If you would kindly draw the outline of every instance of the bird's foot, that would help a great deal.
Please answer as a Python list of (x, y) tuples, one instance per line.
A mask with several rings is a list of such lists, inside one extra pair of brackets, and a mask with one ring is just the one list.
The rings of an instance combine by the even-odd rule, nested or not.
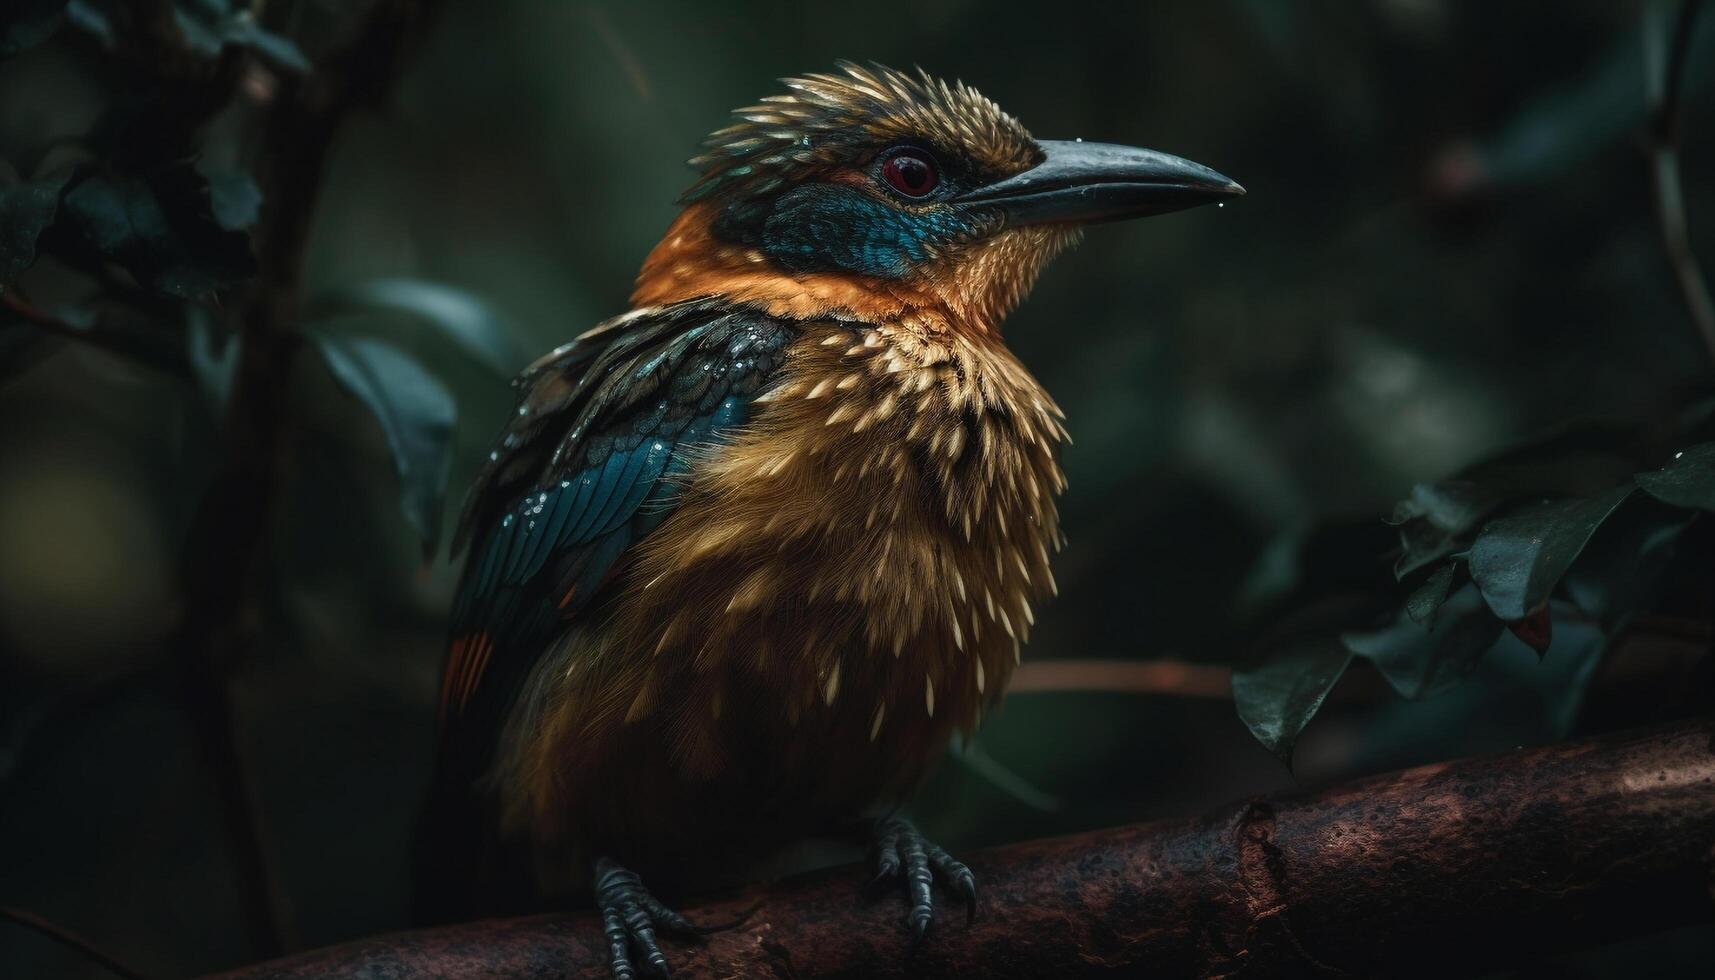
[(910, 822), (900, 817), (888, 817), (876, 822), (874, 829), (875, 860), (877, 873), (870, 886), (872, 890), (894, 881), (902, 881), (906, 889), (909, 906), (906, 922), (913, 934), (915, 944), (924, 938), (934, 918), (933, 882), (937, 879), (964, 898), (967, 909), (967, 925), (974, 920), (977, 903), (975, 879), (969, 868), (922, 835)]
[(633, 948), (640, 955), (645, 971), (663, 978), (672, 975), (657, 938), (657, 930), (678, 936), (698, 937), (726, 926), (705, 927), (699, 926), (657, 900), (646, 888), (637, 874), (606, 858), (595, 861), (595, 897), (603, 918), (604, 932), (610, 946), (610, 966), (615, 980), (636, 980), (639, 968), (633, 961)]

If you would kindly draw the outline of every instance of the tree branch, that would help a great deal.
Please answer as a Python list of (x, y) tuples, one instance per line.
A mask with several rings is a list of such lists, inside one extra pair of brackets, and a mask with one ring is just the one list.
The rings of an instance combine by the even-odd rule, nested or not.
[[(898, 902), (858, 903), (863, 871), (847, 868), (795, 878), (689, 910), (700, 921), (726, 920), (759, 899), (762, 907), (741, 926), (676, 951), (676, 977), (1158, 976), (1291, 975), (1367, 976), (1443, 966), (1490, 971), (1519, 960), (1707, 921), (1712, 911), (1708, 862), (1715, 839), (1715, 717), (1650, 730), (1426, 767), (1354, 782), (1313, 796), (1246, 801), (1193, 821), (1149, 824), (995, 848), (971, 860), (984, 890), (983, 910), (972, 927), (947, 911), (924, 947), (911, 957)], [(375, 979), (384, 977), (539, 978), (605, 975), (605, 941), (595, 918), (554, 915), (469, 924), (364, 940), (226, 974), (220, 980)]]
[(235, 839), (254, 942), (260, 949), (275, 951), (295, 945), (290, 909), (275, 876), (261, 808), (245, 761), (229, 677), (246, 660), (255, 642), (257, 589), (269, 523), (287, 470), (288, 399), (294, 359), (303, 344), (299, 331), (303, 263), (323, 176), (334, 139), (351, 110), (382, 95), (426, 19), (427, 0), (371, 0), (347, 41), (324, 57), (314, 72), (280, 87), (263, 118), (256, 176), (266, 202), (254, 238), (260, 273), (241, 311), (239, 352), (223, 427), (222, 463), (194, 516), (180, 566), (187, 611), (177, 641), (188, 656), (187, 688)]

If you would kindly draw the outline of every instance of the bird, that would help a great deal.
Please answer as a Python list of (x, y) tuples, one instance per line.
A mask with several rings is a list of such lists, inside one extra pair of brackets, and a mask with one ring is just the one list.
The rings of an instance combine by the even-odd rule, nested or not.
[(542, 356), (515, 378), (516, 404), (469, 491), (453, 549), (470, 549), (453, 604), (441, 686), (439, 772), (426, 812), (418, 862), (430, 919), (594, 898), (616, 978), (669, 973), (661, 938), (703, 931), (657, 892), (738, 873), (790, 842), (825, 832), (868, 837), (878, 887), (899, 891), (907, 941), (921, 940), (935, 919), (936, 884), (976, 911), (975, 875), (902, 816), (901, 805), (953, 738), (971, 734), (1005, 691), (1040, 605), (1057, 592), (1050, 557), (1063, 546), (1055, 499), (1067, 487), (1059, 456), (1068, 435), (1062, 410), (1007, 346), (1000, 327), (1046, 266), (1092, 223), (1156, 215), (1242, 196), (1244, 188), (1211, 168), (1153, 150), (1092, 142), (1039, 140), (972, 86), (884, 66), (841, 61), (834, 71), (781, 79), (785, 90), (739, 110), (704, 142), (678, 214), (641, 266), (628, 310)]

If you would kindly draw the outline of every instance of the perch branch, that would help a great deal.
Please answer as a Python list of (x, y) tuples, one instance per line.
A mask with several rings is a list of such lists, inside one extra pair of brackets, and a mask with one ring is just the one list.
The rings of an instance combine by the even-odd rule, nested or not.
[[(688, 910), (702, 921), (724, 920), (759, 901), (761, 908), (742, 925), (676, 951), (676, 977), (1164, 976), (1289, 975), (1368, 976), (1446, 968), (1488, 972), (1538, 956), (1706, 921), (1712, 912), (1708, 865), (1715, 838), (1715, 717), (1660, 728), (1425, 767), (1362, 780), (1307, 797), (1254, 799), (1191, 821), (1156, 823), (999, 847), (971, 859), (983, 889), (983, 910), (971, 927), (948, 913), (913, 957), (896, 902), (858, 903), (863, 871), (849, 868), (800, 876)], [(221, 975), (220, 980), (599, 977), (606, 974), (606, 946), (599, 921), (587, 916), (550, 915), (475, 923), (363, 940)]]

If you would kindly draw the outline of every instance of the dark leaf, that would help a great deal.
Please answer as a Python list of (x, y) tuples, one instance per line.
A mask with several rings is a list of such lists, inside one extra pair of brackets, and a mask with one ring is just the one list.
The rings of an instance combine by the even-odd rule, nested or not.
[(1371, 661), (1400, 695), (1412, 700), (1421, 700), (1443, 692), (1469, 674), (1502, 633), (1503, 626), (1484, 605), (1482, 597), (1475, 585), (1466, 585), (1449, 598), (1437, 616), (1438, 624), (1433, 631), (1402, 616), (1391, 626), (1369, 633), (1349, 633), (1340, 638), (1348, 651)]
[(181, 0), (175, 11), (175, 21), (188, 47), (206, 57), (216, 57), (228, 43), (247, 47), (277, 67), (300, 73), (309, 71), (312, 65), (292, 40), (265, 30), (248, 9), (229, 10), (225, 3), (202, 0)]
[(466, 291), (435, 282), (405, 278), (381, 278), (348, 285), (327, 292), (311, 303), (308, 316), (317, 319), (376, 313), (399, 313), (431, 326), (504, 378), (517, 373), (526, 357), (515, 342), (515, 333), (509, 324), (482, 299)]
[(1570, 601), (1607, 631), (1613, 634), (1629, 616), (1645, 608), (1659, 588), (1663, 575), (1678, 551), (1677, 544), (1695, 516), (1644, 495), (1637, 495), (1601, 526), (1562, 583)]
[(78, 180), (64, 195), (63, 222), (83, 250), (126, 268), (141, 284), (154, 291), (183, 298), (196, 298), (250, 276), (256, 270), (247, 235), (224, 228), (215, 217), (207, 181), (188, 164), (177, 164), (145, 178), (116, 172), (93, 172)]
[(1473, 543), (1470, 554), (1470, 573), (1496, 617), (1509, 621), (1523, 619), (1545, 603), (1597, 529), (1636, 489), (1629, 483), (1592, 497), (1554, 499), (1515, 508), (1488, 523)]
[(1637, 474), (1635, 478), (1638, 485), (1654, 498), (1675, 507), (1715, 512), (1715, 442), (1692, 446), (1676, 454), (1670, 462), (1659, 470)]
[(1552, 641), (1552, 629), (1553, 623), (1549, 605), (1545, 604), (1522, 619), (1509, 621), (1505, 625), (1521, 642), (1535, 650), (1539, 657), (1546, 655)]
[(1466, 468), (1450, 480), (1414, 487), (1411, 497), (1396, 506), (1393, 522), (1398, 525), (1402, 552), (1394, 570), (1400, 578), (1437, 561), (1466, 551), (1485, 520), (1507, 505), (1526, 498), (1592, 496), (1625, 481), (1638, 466), (1644, 434), (1636, 427), (1597, 422), (1569, 424)]
[(1427, 628), (1433, 628), (1433, 618), (1449, 596), (1457, 568), (1457, 562), (1449, 561), (1435, 569), (1423, 583), (1408, 598), (1404, 608), (1411, 621)]
[(451, 461), (451, 438), (457, 411), (452, 396), (442, 384), (405, 353), (379, 340), (340, 338), (319, 331), (312, 334), (336, 380), (371, 411), (383, 430), (401, 482), (402, 505), (405, 517), (422, 538), (426, 557), (432, 556), (438, 540), (442, 507)]
[(1496, 499), (1476, 484), (1456, 480), (1435, 484), (1420, 484), (1414, 487), (1410, 497), (1396, 505), (1393, 520), (1400, 528), (1401, 555), (1395, 567), (1395, 573), (1400, 578), (1466, 548), (1468, 535), (1495, 505)]
[(1276, 650), (1262, 663), (1235, 668), (1232, 677), (1233, 698), (1240, 718), (1259, 741), (1289, 766), (1297, 739), (1350, 663), (1351, 653), (1337, 640), (1326, 636), (1299, 641)]
[(8, 0), (0, 10), (0, 57), (10, 56), (34, 46), (48, 39), (59, 29), (64, 19), (66, 0)]
[(240, 231), (253, 225), (258, 217), (262, 198), (261, 190), (247, 173), (221, 173), (207, 176), (211, 213), (221, 228), (231, 231)]
[(0, 290), (10, 285), (19, 275), (33, 264), (36, 258), (38, 239), (52, 223), (58, 210), (61, 193), (70, 175), (70, 171), (0, 188)]

